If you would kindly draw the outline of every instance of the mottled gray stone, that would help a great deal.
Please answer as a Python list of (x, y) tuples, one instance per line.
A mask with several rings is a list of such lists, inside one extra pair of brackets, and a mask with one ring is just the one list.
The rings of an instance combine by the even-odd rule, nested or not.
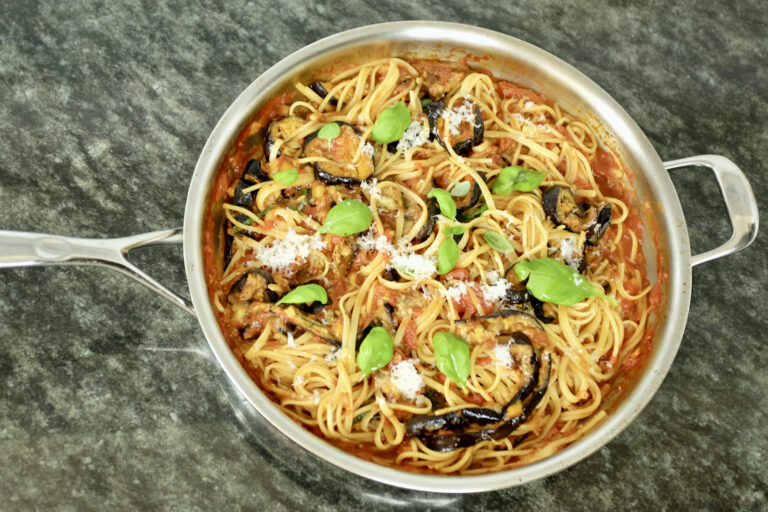
[[(0, 510), (168, 509), (173, 510), (472, 510), (758, 509), (766, 507), (768, 456), (768, 357), (765, 352), (768, 269), (766, 238), (762, 235), (748, 251), (695, 269), (691, 311), (682, 346), (666, 381), (645, 411), (618, 438), (585, 461), (555, 476), (519, 488), (468, 496), (437, 495), (400, 490), (352, 476), (301, 451), (261, 420), (247, 428), (239, 423), (195, 320), (124, 277), (102, 269), (40, 268), (0, 271)], [(645, 131), (663, 159), (721, 152), (743, 166), (765, 211), (768, 149), (768, 7), (763, 1), (627, 2), (496, 2), (484, 1), (302, 2), (157, 2), (99, 1), (41, 2), (4, 0), (0, 10), (0, 229), (33, 230), (75, 236), (117, 236), (181, 225), (188, 179), (211, 128), (236, 95), (272, 63), (315, 39), (363, 24), (403, 19), (440, 19), (474, 24), (514, 35), (552, 52), (585, 72), (619, 101)], [(704, 251), (728, 237), (729, 227), (714, 179), (701, 171), (676, 171), (674, 181), (685, 209), (695, 251)], [(137, 256), (141, 263), (177, 290), (185, 287), (179, 250), (153, 249)]]

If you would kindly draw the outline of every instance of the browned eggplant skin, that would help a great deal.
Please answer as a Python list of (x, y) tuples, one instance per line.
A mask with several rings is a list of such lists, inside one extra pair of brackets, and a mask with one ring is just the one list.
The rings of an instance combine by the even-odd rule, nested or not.
[[(283, 137), (279, 135), (291, 134), (306, 123), (306, 120), (297, 116), (289, 116), (270, 123), (266, 130), (263, 144), (264, 158), (268, 162), (273, 147), (277, 140)], [(280, 156), (281, 152), (278, 150), (276, 157)]]
[[(360, 155), (360, 160), (357, 165), (350, 162), (338, 162), (352, 167), (352, 169), (338, 165), (318, 162), (314, 163), (315, 178), (329, 185), (343, 185), (351, 188), (358, 185), (373, 174), (374, 166), (372, 156)], [(303, 156), (326, 156), (328, 141), (318, 138), (319, 130), (305, 138), (303, 146)], [(360, 135), (352, 125), (342, 122), (337, 122), (340, 127), (340, 133), (337, 139), (342, 138), (341, 144), (355, 144), (354, 148), (350, 147), (346, 148), (346, 155), (354, 154), (360, 139)], [(335, 138), (333, 144), (339, 144)]]
[(597, 245), (600, 237), (610, 225), (612, 212), (610, 204), (605, 204), (598, 207), (588, 203), (577, 204), (573, 191), (568, 187), (558, 185), (547, 188), (542, 195), (542, 204), (547, 218), (557, 225), (563, 225), (570, 231), (575, 233), (586, 232), (587, 242), (591, 245)]
[[(316, 81), (311, 83), (308, 87), (319, 96), (324, 99), (328, 96), (328, 91), (325, 85), (320, 81)], [(328, 103), (332, 106), (336, 106), (338, 104), (338, 100), (335, 98), (331, 98)]]
[[(472, 137), (468, 139), (459, 141), (452, 146), (453, 151), (460, 156), (467, 156), (471, 153), (472, 147), (481, 143), (484, 136), (484, 125), (480, 108), (476, 105), (474, 106), (475, 118), (472, 125)], [(438, 122), (446, 108), (445, 102), (429, 102), (426, 106), (426, 110), (430, 128), (430, 140), (437, 140), (441, 146), (446, 147), (446, 144), (440, 136)]]
[[(430, 449), (443, 452), (471, 446), (485, 440), (500, 440), (512, 434), (520, 425), (524, 423), (542, 399), (548, 387), (551, 374), (551, 356), (546, 352), (543, 358), (538, 356), (527, 338), (520, 337), (521, 343), (526, 343), (531, 349), (531, 356), (534, 368), (530, 377), (500, 412), (486, 408), (468, 408), (441, 415), (418, 415), (411, 418), (406, 422), (406, 433), (413, 437), (417, 437)], [(520, 402), (519, 412), (512, 417), (510, 408)], [(438, 432), (447, 430), (460, 430), (462, 431), (438, 434)], [(473, 425), (487, 428), (469, 430)], [(544, 372), (546, 377), (542, 379)]]

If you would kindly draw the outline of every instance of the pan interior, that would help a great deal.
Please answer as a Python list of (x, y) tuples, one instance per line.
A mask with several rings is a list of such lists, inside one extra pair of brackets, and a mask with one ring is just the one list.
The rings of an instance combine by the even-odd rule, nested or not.
[[(356, 474), (401, 487), (444, 492), (474, 492), (512, 486), (546, 476), (571, 465), (592, 453), (620, 432), (641, 410), (659, 386), (673, 359), (682, 336), (689, 303), (690, 257), (687, 234), (681, 208), (671, 182), (656, 153), (640, 129), (611, 97), (576, 69), (544, 51), (509, 36), (467, 26), (436, 22), (399, 22), (360, 28), (335, 35), (310, 45), (282, 60), (253, 82), (228, 109), (212, 133), (200, 157), (190, 187), (185, 218), (185, 259), (192, 297), (203, 329), (217, 358), (234, 385), (265, 418), (300, 445), (319, 456)], [(649, 211), (642, 248), (645, 253), (650, 281), (662, 280), (662, 315), (652, 319), (656, 329), (656, 337), (651, 354), (642, 369), (629, 380), (616, 382), (616, 391), (602, 407), (611, 414), (589, 434), (548, 458), (528, 466), (480, 476), (453, 477), (412, 474), (363, 461), (324, 442), (290, 420), (253, 383), (234, 357), (220, 330), (210, 304), (202, 261), (202, 240), (209, 190), (231, 143), (264, 102), (290, 88), (294, 82), (317, 78), (317, 70), (341, 64), (349, 65), (388, 56), (430, 58), (445, 60), (465, 60), (470, 66), (489, 71), (496, 77), (516, 82), (542, 93), (560, 104), (562, 108), (592, 125), (604, 145), (620, 158), (632, 175), (640, 211)], [(213, 206), (213, 215), (220, 223), (224, 217)], [(664, 272), (656, 268), (658, 250)]]

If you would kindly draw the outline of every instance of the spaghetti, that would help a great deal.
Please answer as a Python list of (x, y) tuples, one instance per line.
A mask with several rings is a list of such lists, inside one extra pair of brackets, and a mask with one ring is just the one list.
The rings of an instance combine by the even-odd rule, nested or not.
[[(524, 465), (548, 456), (585, 434), (605, 417), (604, 400), (621, 373), (639, 364), (650, 348), (652, 314), (658, 303), (658, 287), (649, 286), (641, 247), (642, 225), (622, 164), (602, 145), (590, 127), (538, 93), (456, 63), (388, 58), (353, 67), (311, 84), (296, 83), (292, 90), (270, 101), (243, 130), (218, 175), (209, 210), (206, 257), (209, 290), (225, 335), (251, 377), (286, 414), (324, 439), (371, 461), (408, 470), (449, 474), (478, 474)], [(579, 300), (547, 299), (557, 293), (536, 288), (537, 271), (559, 286), (569, 285), (524, 265), (544, 262), (566, 280)], [(222, 207), (226, 219), (219, 234), (214, 228), (214, 209)], [(363, 203), (365, 211), (343, 209)], [(216, 245), (218, 234), (228, 243)]]

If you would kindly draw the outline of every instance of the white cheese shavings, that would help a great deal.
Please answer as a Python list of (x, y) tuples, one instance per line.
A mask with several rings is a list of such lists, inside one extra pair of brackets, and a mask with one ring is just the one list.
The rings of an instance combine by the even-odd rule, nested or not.
[(424, 387), (424, 382), (423, 378), (419, 373), (415, 366), (416, 360), (415, 359), (404, 360), (390, 367), (390, 377), (393, 383), (397, 388), (400, 394), (410, 399), (415, 399), (419, 393)]
[(560, 254), (568, 265), (575, 270), (579, 268), (582, 258), (577, 256), (579, 255), (576, 238), (565, 238), (560, 241)]
[(503, 345), (496, 344), (492, 350), (493, 356), (498, 366), (503, 366), (508, 368), (512, 368), (513, 364), (513, 359), (510, 352), (509, 344)]
[(298, 386), (302, 385), (305, 381), (306, 380), (305, 377), (298, 375), (296, 376), (295, 376), (293, 380), (293, 384), (294, 386)]
[(330, 362), (334, 361), (337, 359), (341, 352), (341, 348), (338, 348), (325, 356), (325, 361)]
[(492, 285), (485, 283), (479, 283), (480, 290), (486, 300), (493, 303), (497, 303), (505, 297), (507, 290), (510, 286), (510, 283), (505, 279), (497, 279), (497, 281)]
[(429, 141), (429, 128), (418, 120), (413, 120), (406, 130), (397, 145), (397, 150), (402, 150), (402, 154), (408, 152), (411, 148), (421, 146)]
[(259, 261), (265, 266), (274, 271), (282, 271), (286, 272), (290, 271), (290, 266), (299, 261), (304, 260), (309, 256), (312, 251), (318, 251), (324, 249), (326, 245), (318, 236), (314, 236), (298, 234), (293, 230), (289, 230), (283, 240), (275, 239), (268, 246), (257, 249), (255, 254)]
[(372, 178), (372, 179), (360, 182), (360, 188), (369, 196), (374, 199), (380, 200), (382, 198), (382, 194), (377, 185), (377, 178)]
[(366, 142), (362, 150), (362, 154), (367, 156), (369, 157), (373, 157), (374, 153), (374, 147), (368, 142)]
[(396, 251), (395, 247), (390, 243), (384, 235), (374, 236), (374, 228), (372, 225), (371, 229), (362, 236), (358, 237), (357, 242), (360, 247), (364, 250), (375, 250), (392, 254)]
[(467, 293), (467, 285), (461, 281), (456, 282), (450, 287), (446, 289), (440, 289), (441, 294), (447, 298), (454, 301), (458, 301), (461, 297)]
[(400, 272), (404, 272), (409, 274), (416, 280), (431, 278), (437, 272), (436, 259), (415, 253), (406, 252), (408, 253), (397, 252), (391, 257), (390, 266), (395, 268)]
[(474, 106), (474, 104), (465, 97), (465, 102), (459, 107), (452, 110), (444, 110), (441, 115), (446, 121), (450, 135), (460, 135), (460, 125), (465, 122), (474, 123), (476, 116)]
[(297, 348), (297, 345), (294, 338), (293, 333), (289, 331), (287, 334), (287, 343), (288, 347), (293, 348)]
[(531, 108), (535, 106), (535, 103), (531, 101), (526, 101), (524, 105), (524, 108), (528, 108), (527, 109)]
[(498, 271), (496, 271), (490, 270), (492, 271), (487, 271), (485, 275), (488, 281), (491, 285), (495, 285), (498, 281), (499, 279), (499, 275)]

